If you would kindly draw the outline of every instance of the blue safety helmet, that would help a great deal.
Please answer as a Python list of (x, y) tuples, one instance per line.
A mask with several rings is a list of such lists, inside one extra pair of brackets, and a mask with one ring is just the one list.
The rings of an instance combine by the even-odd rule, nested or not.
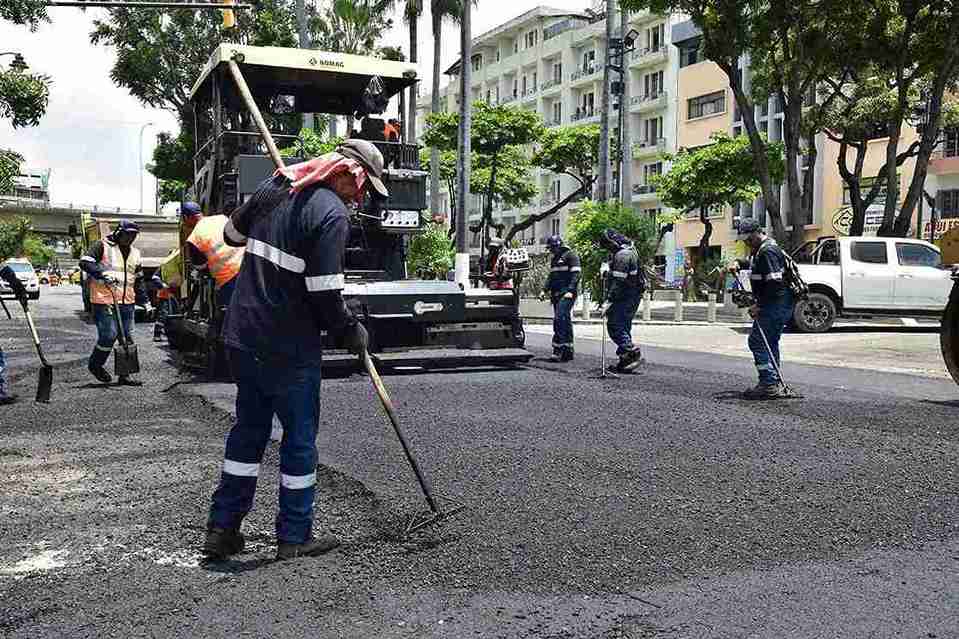
[(139, 226), (135, 222), (128, 220), (121, 220), (117, 225), (114, 231), (115, 235), (123, 232), (127, 232), (139, 234), (140, 230)]
[(556, 251), (564, 245), (562, 237), (559, 235), (552, 235), (547, 239), (546, 244), (547, 248), (552, 251)]
[(180, 210), (180, 215), (184, 217), (188, 217), (202, 214), (202, 209), (196, 202), (188, 201), (182, 204)]
[(630, 243), (628, 239), (620, 233), (612, 229), (606, 229), (602, 236), (602, 244), (610, 250), (618, 250)]
[(738, 234), (741, 236), (746, 236), (756, 232), (763, 232), (763, 228), (757, 220), (753, 218), (748, 218), (746, 219), (740, 219), (737, 228)]

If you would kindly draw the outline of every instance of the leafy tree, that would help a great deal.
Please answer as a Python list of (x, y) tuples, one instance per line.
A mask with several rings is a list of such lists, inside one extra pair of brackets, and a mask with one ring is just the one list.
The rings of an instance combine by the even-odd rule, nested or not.
[(570, 203), (586, 197), (591, 193), (596, 177), (593, 170), (598, 161), (598, 156), (600, 129), (595, 125), (586, 125), (546, 129), (542, 135), (532, 158), (532, 164), (556, 174), (562, 174), (570, 176), (578, 182), (578, 188), (542, 212), (532, 215), (510, 228), (505, 239), (508, 243), (518, 234), (551, 216)]
[(14, 179), (19, 173), (21, 164), (24, 160), (23, 156), (13, 150), (7, 149), (0, 149), (0, 194), (12, 193), (14, 185)]
[(0, 71), (0, 118), (10, 119), (14, 128), (29, 126), (36, 126), (46, 111), (49, 101), (49, 87), (51, 83), (50, 79), (47, 75), (27, 73), (14, 68), (9, 68)]
[(442, 224), (430, 223), (424, 233), (416, 235), (411, 239), (407, 254), (407, 265), (410, 272), (426, 279), (445, 279), (447, 273), (453, 268), (454, 258), (454, 250)]
[(0, 19), (6, 20), (21, 25), (28, 25), (31, 30), (35, 30), (41, 22), (49, 22), (49, 18), (46, 10), (46, 3), (41, 0), (3, 0), (0, 4)]
[(54, 251), (46, 246), (40, 238), (32, 231), (32, 223), (27, 217), (18, 217), (13, 219), (0, 222), (0, 262), (13, 257), (26, 257), (35, 265), (45, 265), (52, 259)]
[[(488, 241), (494, 201), (503, 201), (506, 205), (517, 206), (524, 202), (517, 199), (505, 199), (498, 189), (497, 180), (503, 184), (514, 182), (524, 170), (521, 158), (526, 156), (520, 148), (531, 144), (541, 138), (545, 129), (539, 114), (516, 107), (504, 105), (494, 106), (478, 101), (473, 107), (470, 139), (476, 162), (470, 174), (471, 191), (485, 194), (485, 205), (481, 222), (484, 229), (483, 248)], [(457, 147), (459, 113), (432, 113), (427, 118), (428, 127), (423, 137), (425, 144), (443, 151), (455, 151)], [(485, 182), (485, 188), (474, 189), (475, 177), (478, 173)], [(529, 201), (535, 194), (535, 190), (527, 189)], [(510, 187), (504, 187), (504, 191), (512, 191)], [(530, 166), (527, 159), (526, 167)]]
[[(815, 135), (819, 128), (819, 112), (831, 103), (834, 95), (826, 95), (815, 101), (809, 101), (810, 94), (825, 78), (838, 76), (848, 54), (844, 39), (849, 33), (841, 25), (856, 29), (851, 8), (860, 4), (831, 0), (793, 0), (789, 2), (756, 3), (751, 0), (621, 0), (621, 7), (630, 11), (649, 10), (655, 13), (685, 13), (702, 32), (701, 49), (706, 59), (714, 61), (728, 77), (752, 149), (755, 169), (774, 236), (788, 244), (798, 244), (802, 239), (804, 222), (812, 206), (813, 171), (808, 171), (804, 180), (799, 171), (800, 158), (815, 164), (816, 154)], [(780, 195), (780, 184), (776, 182), (768, 162), (767, 143), (758, 129), (754, 108), (757, 100), (764, 101), (772, 96), (777, 99), (784, 112), (783, 138), (786, 160), (786, 180), (791, 234), (787, 242)], [(752, 77), (751, 88), (745, 85), (739, 62), (747, 58)]]
[(577, 208), (569, 218), (567, 239), (571, 247), (578, 253), (582, 262), (584, 286), (591, 291), (600, 291), (600, 265), (608, 259), (608, 252), (600, 246), (600, 238), (605, 230), (611, 228), (621, 233), (633, 242), (639, 256), (641, 265), (650, 265), (656, 252), (658, 241), (658, 225), (660, 221), (651, 216), (640, 216), (630, 207), (624, 207), (619, 200), (609, 200), (603, 203), (585, 199)]
[(300, 131), (299, 138), (299, 142), (290, 146), (280, 149), (281, 156), (288, 157), (300, 157), (304, 159), (311, 159), (333, 151), (342, 143), (343, 139), (339, 137), (333, 138), (324, 138), (319, 135), (316, 130), (307, 128)]
[[(706, 262), (712, 225), (708, 217), (709, 210), (716, 207), (733, 206), (744, 201), (751, 201), (761, 193), (761, 186), (755, 174), (751, 142), (743, 136), (731, 137), (723, 132), (716, 132), (711, 136), (712, 144), (690, 151), (684, 150), (674, 156), (666, 157), (672, 164), (670, 170), (654, 181), (663, 204), (681, 211), (683, 216), (698, 209), (704, 232), (699, 244), (701, 259)], [(782, 145), (769, 143), (764, 140), (764, 147), (767, 154), (766, 162), (773, 180), (778, 183), (782, 181), (785, 170)]]
[(335, 52), (364, 55), (372, 54), (376, 49), (378, 40), (392, 27), (392, 20), (389, 16), (393, 5), (393, 0), (333, 0), (323, 14), (315, 16), (311, 22), (315, 46), (321, 49)]
[(179, 202), (183, 199), (184, 195), (192, 182), (190, 182), (174, 179), (169, 179), (165, 180), (160, 180), (158, 190), (159, 203), (161, 206), (170, 202)]

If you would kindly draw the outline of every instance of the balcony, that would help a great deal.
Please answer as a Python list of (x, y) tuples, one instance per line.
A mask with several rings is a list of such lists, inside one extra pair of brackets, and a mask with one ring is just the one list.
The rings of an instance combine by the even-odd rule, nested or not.
[(555, 79), (548, 80), (543, 83), (541, 89), (544, 94), (553, 89), (559, 88), (562, 84), (561, 78), (553, 78)]
[(535, 96), (538, 92), (538, 88), (535, 86), (529, 88), (523, 92), (523, 96), (524, 100), (529, 99)]
[(502, 105), (511, 103), (517, 100), (517, 95), (508, 95), (503, 97), (499, 100), (498, 104)]
[(634, 68), (639, 68), (653, 65), (665, 62), (668, 58), (668, 51), (666, 46), (660, 46), (659, 48), (653, 49), (636, 49), (630, 53), (630, 66)]
[(656, 194), (657, 190), (655, 186), (650, 184), (636, 184), (632, 186), (633, 200), (636, 201), (649, 201), (654, 200), (658, 197)]
[(928, 173), (932, 175), (959, 175), (959, 147), (954, 140), (948, 140), (935, 149), (930, 157), (928, 169)]
[(663, 92), (655, 93), (631, 97), (630, 112), (644, 112), (662, 109), (666, 107), (668, 102), (668, 98), (667, 94), (664, 90)]
[(562, 125), (562, 119), (547, 119), (544, 123), (547, 128), (557, 127)]
[(599, 113), (593, 109), (578, 109), (571, 115), (571, 121), (576, 122), (583, 121), (599, 117)]
[(633, 158), (636, 159), (652, 157), (665, 153), (666, 149), (666, 141), (664, 137), (652, 140), (642, 140), (634, 144), (633, 149)]
[(593, 76), (599, 72), (600, 68), (594, 65), (587, 67), (581, 68), (571, 74), (570, 81), (573, 84), (581, 83), (587, 80), (591, 80)]

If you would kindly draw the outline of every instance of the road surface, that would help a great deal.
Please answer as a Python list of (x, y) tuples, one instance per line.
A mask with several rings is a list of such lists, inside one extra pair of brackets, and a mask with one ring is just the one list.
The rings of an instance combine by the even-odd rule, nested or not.
[[(232, 562), (201, 565), (198, 554), (209, 496), (216, 483), (234, 393), (230, 386), (198, 384), (174, 371), (141, 324), (140, 342), (146, 388), (101, 388), (84, 370), (94, 331), (70, 310), (80, 305), (76, 289), (45, 289), (39, 308), (41, 329), (58, 364), (53, 404), (21, 403), (0, 413), (0, 539), (0, 633), (12, 637), (718, 637), (959, 637), (959, 419), (959, 391), (944, 379), (795, 364), (788, 370), (805, 399), (770, 403), (745, 402), (733, 394), (754, 382), (749, 360), (713, 354), (649, 348), (643, 373), (615, 380), (590, 379), (600, 343), (580, 339), (577, 360), (569, 367), (537, 361), (520, 370), (393, 374), (385, 378), (415, 449), (438, 491), (468, 508), (441, 526), (406, 539), (400, 534), (408, 516), (422, 511), (423, 503), (366, 378), (358, 376), (323, 384), (317, 524), (344, 539), (341, 549), (323, 558), (274, 563), (273, 522), (278, 471), (275, 445), (269, 448), (254, 511), (245, 524), (250, 547)], [(0, 340), (11, 355), (16, 390), (30, 395), (35, 376), (22, 322), (0, 324)], [(532, 349), (545, 356), (549, 336), (531, 333)]]

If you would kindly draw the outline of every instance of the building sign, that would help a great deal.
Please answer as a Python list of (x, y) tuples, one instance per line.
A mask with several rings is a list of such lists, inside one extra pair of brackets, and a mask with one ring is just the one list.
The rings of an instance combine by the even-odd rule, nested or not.
[[(837, 235), (846, 236), (850, 234), (853, 218), (853, 212), (851, 207), (842, 207), (835, 212), (832, 219), (833, 230)], [(865, 214), (865, 221), (862, 236), (875, 236), (882, 222), (884, 214), (883, 206), (869, 206)]]
[[(949, 218), (945, 219), (940, 219), (936, 220), (936, 224), (935, 231), (933, 236), (935, 240), (941, 239), (943, 235), (954, 228), (959, 228), (959, 218)], [(928, 241), (932, 230), (932, 223), (928, 221), (924, 223), (921, 238)]]

